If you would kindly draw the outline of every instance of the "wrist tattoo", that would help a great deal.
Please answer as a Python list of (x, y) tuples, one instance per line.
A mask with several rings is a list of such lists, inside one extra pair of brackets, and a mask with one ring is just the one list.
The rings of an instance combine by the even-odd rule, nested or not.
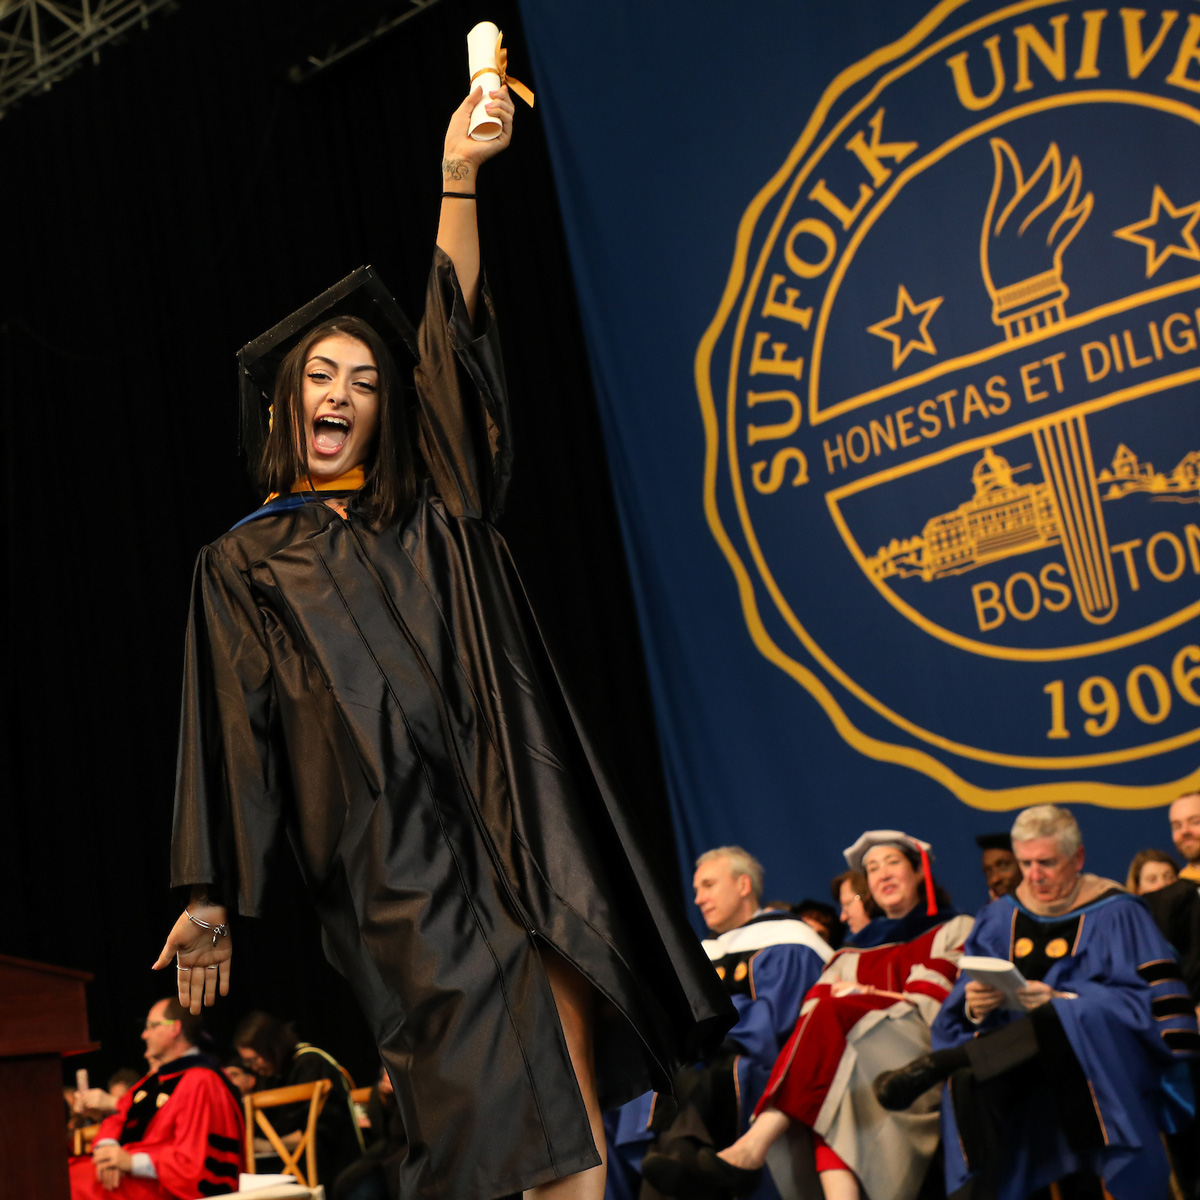
[(466, 160), (458, 159), (444, 159), (442, 165), (442, 171), (445, 179), (458, 181), (468, 178), (472, 171), (472, 167)]

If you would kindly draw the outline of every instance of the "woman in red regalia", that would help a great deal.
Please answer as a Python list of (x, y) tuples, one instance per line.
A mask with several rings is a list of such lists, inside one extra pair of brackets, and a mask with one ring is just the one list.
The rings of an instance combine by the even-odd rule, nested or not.
[(756, 1187), (769, 1149), (796, 1122), (812, 1130), (817, 1170), (826, 1200), (858, 1200), (864, 1192), (874, 1200), (909, 1200), (917, 1194), (937, 1144), (939, 1092), (933, 1090), (902, 1115), (885, 1111), (877, 1102), (870, 1083), (880, 1071), (904, 1064), (909, 1046), (929, 1047), (929, 1027), (956, 980), (958, 959), (974, 919), (955, 913), (929, 873), (929, 844), (897, 831), (870, 831), (844, 852), (849, 868), (865, 873), (871, 895), (884, 913), (848, 940), (804, 999), (796, 1028), (779, 1056), (749, 1131), (724, 1151), (701, 1151), (695, 1166), (709, 1185), (742, 1194)]

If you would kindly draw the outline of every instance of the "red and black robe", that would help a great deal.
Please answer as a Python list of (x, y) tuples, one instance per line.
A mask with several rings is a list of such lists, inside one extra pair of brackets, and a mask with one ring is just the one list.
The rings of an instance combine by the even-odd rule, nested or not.
[(114, 1139), (132, 1156), (147, 1154), (156, 1177), (126, 1174), (115, 1192), (106, 1191), (99, 1183), (91, 1156), (74, 1157), (70, 1164), (71, 1200), (190, 1200), (237, 1191), (241, 1169), (244, 1125), (239, 1095), (217, 1066), (201, 1054), (189, 1054), (166, 1064), (131, 1088), (119, 1101), (117, 1110), (100, 1125), (94, 1144)]

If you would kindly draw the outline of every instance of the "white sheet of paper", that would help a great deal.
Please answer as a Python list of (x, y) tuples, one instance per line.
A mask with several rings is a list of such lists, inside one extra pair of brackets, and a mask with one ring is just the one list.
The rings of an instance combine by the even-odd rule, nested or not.
[(259, 1195), (262, 1200), (273, 1200), (277, 1197), (292, 1197), (307, 1196), (311, 1194), (309, 1189), (302, 1186), (294, 1176), (279, 1174), (257, 1174), (241, 1173), (239, 1179), (239, 1193), (253, 1192)]

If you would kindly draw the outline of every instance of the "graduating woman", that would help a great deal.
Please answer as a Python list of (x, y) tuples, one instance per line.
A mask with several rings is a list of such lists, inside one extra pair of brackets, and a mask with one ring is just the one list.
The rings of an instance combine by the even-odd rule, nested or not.
[(188, 633), (173, 853), (173, 884), (192, 886), (192, 900), (171, 931), (157, 966), (177, 965), (180, 998), (195, 1011), (229, 989), (231, 953), (228, 913), (259, 914), (276, 839), (289, 838), (323, 927), (327, 956), (354, 987), (392, 1079), (409, 1149), (400, 1173), (401, 1197), (483, 1200), (510, 1194), (598, 1198), (604, 1193), (602, 1110), (669, 1081), (673, 1067), (726, 1027), (733, 1014), (673, 895), (662, 893), (563, 689), (495, 524), (512, 463), (505, 392), (491, 303), (482, 282), (474, 198), (479, 167), (511, 139), (512, 105), (503, 87), (488, 102), (503, 131), (493, 142), (475, 142), (466, 131), (479, 88), (456, 111), (447, 130), (437, 250), (419, 337), (412, 406), (387, 341), (404, 352), (404, 319), (370, 273), (349, 278), (242, 352), (243, 372), (256, 380), (282, 353), (260, 473), (273, 499), (199, 555)]

